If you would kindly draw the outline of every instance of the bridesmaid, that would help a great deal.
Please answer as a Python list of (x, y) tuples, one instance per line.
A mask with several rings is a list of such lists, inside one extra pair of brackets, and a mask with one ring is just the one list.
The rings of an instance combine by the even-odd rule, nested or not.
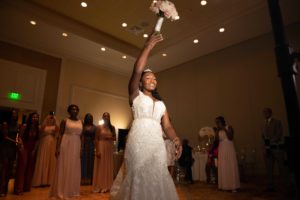
[(95, 137), (96, 153), (95, 162), (94, 166), (93, 185), (93, 192), (99, 192), (104, 193), (109, 191), (112, 185), (113, 181), (113, 142), (116, 138), (115, 127), (111, 123), (110, 118), (110, 114), (107, 112), (105, 112), (102, 117), (104, 124), (97, 126), (96, 139)]
[(233, 142), (233, 129), (231, 126), (227, 125), (226, 124), (224, 117), (220, 116), (218, 117), (217, 117), (215, 121), (217, 128), (217, 140), (219, 140), (218, 155), (218, 188), (222, 190), (231, 190), (232, 192), (236, 192), (236, 190), (240, 187), (240, 183), (238, 167), (237, 161), (236, 154)]
[(54, 173), (55, 163), (56, 161), (55, 156), (56, 136), (57, 138), (58, 129), (59, 129), (56, 122), (56, 119), (53, 112), (51, 112), (44, 120), (42, 125), (41, 132), (40, 140), (37, 154), (37, 158), (32, 184), (32, 186), (36, 187), (41, 186), (49, 186), (52, 180)]
[(40, 129), (39, 124), (39, 115), (35, 112), (30, 114), (28, 119), (25, 125), (23, 125), (20, 135), (20, 137), (23, 142), (23, 148), (20, 148), (18, 154), (18, 158), (16, 170), (16, 175), (14, 188), (14, 192), (16, 195), (20, 195), (24, 192), (28, 192), (31, 188), (32, 178), (34, 170), (36, 154)]
[(1, 134), (0, 145), (0, 164), (1, 168), (0, 173), (0, 197), (3, 197), (7, 195), (8, 189), (8, 185), (10, 177), (12, 177), (13, 171), (13, 166), (16, 159), (17, 148), (16, 144), (18, 144), (17, 139), (18, 134), (21, 127), (21, 126), (18, 122), (18, 114), (17, 110), (13, 109), (11, 112), (11, 117), (9, 121), (7, 122), (3, 122), (2, 125), (0, 133)]
[(90, 185), (92, 184), (92, 180), (94, 163), (94, 142), (96, 130), (96, 126), (93, 123), (93, 116), (89, 113), (85, 115), (83, 126), (82, 141), (83, 144), (81, 162), (81, 185)]
[(81, 163), (80, 162), (81, 140), (82, 128), (83, 126), (82, 121), (77, 118), (77, 116), (80, 108), (76, 105), (73, 104), (69, 105), (67, 110), (70, 116), (62, 121), (60, 125), (60, 129), (57, 143), (56, 148), (56, 152), (55, 154), (57, 158), (56, 170), (55, 171), (53, 181), (50, 188), (49, 196), (52, 197), (62, 199), (67, 199), (73, 197), (80, 196)]

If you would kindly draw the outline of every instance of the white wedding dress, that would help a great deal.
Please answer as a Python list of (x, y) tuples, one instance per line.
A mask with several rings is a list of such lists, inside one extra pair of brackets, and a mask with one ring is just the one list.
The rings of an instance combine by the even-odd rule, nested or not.
[(154, 101), (149, 97), (139, 91), (139, 95), (134, 99), (132, 107), (134, 118), (127, 140), (125, 152), (125, 162), (122, 166), (115, 180), (111, 189), (111, 200), (178, 200), (178, 198), (173, 180), (170, 175), (167, 166), (167, 158), (165, 145), (162, 135), (161, 119), (166, 109), (165, 104), (161, 101)]

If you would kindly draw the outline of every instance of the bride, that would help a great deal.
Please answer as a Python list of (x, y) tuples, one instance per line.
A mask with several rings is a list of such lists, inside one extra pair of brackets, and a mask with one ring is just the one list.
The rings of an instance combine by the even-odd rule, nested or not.
[(111, 189), (111, 200), (177, 200), (178, 198), (173, 180), (168, 171), (166, 150), (163, 138), (163, 132), (173, 141), (176, 147), (176, 155), (177, 159), (180, 157), (182, 149), (180, 140), (176, 135), (176, 133), (170, 122), (168, 114), (165, 105), (156, 91), (157, 80), (154, 73), (150, 69), (144, 70), (149, 54), (154, 46), (163, 39), (161, 34), (153, 33), (146, 43), (134, 66), (131, 78), (129, 84), (129, 99), (134, 118), (127, 141), (125, 152), (125, 161), (116, 178)]

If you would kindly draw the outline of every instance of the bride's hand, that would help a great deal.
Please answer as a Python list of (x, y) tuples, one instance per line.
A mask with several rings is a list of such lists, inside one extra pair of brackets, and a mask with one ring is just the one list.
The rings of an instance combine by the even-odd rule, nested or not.
[(175, 146), (175, 159), (177, 160), (181, 157), (182, 151), (182, 145), (180, 140), (177, 136), (173, 141), (173, 142)]
[(157, 43), (162, 41), (163, 39), (162, 34), (155, 32), (150, 35), (152, 36), (150, 36), (145, 44), (145, 47), (148, 47), (152, 49)]

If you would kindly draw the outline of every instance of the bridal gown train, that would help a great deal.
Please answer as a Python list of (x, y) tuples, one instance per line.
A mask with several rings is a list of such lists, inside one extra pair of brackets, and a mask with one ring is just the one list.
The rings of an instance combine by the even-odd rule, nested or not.
[(161, 101), (154, 101), (149, 97), (139, 91), (139, 95), (134, 99), (132, 107), (134, 118), (128, 137), (125, 152), (125, 161), (116, 178), (111, 189), (111, 200), (177, 200), (178, 198), (173, 180), (170, 175), (167, 166), (167, 156), (164, 141), (162, 135), (161, 119), (166, 109), (165, 104)]

